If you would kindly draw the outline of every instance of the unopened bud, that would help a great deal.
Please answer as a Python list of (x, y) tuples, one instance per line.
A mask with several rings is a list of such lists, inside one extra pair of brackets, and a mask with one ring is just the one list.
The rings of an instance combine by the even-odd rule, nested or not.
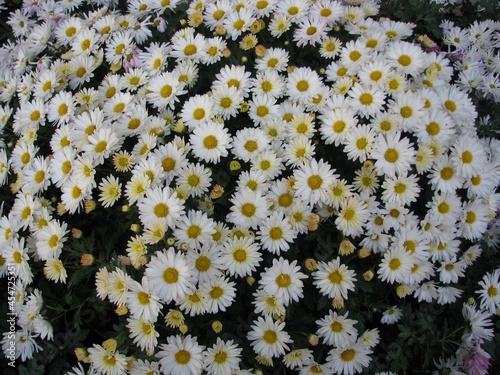
[(232, 171), (236, 171), (240, 169), (241, 168), (241, 164), (238, 161), (234, 160), (230, 162), (230, 170)]
[(305, 260), (305, 267), (310, 271), (314, 271), (316, 270), (318, 265), (317, 264), (316, 260), (312, 258), (309, 258)]
[(102, 343), (102, 346), (108, 351), (112, 353), (114, 353), (116, 350), (117, 344), (117, 340), (113, 338), (110, 338)]
[(374, 276), (374, 272), (371, 270), (369, 270), (364, 273), (363, 274), (363, 279), (366, 281), (370, 281), (372, 280)]
[(255, 52), (256, 56), (261, 58), (265, 56), (267, 50), (265, 46), (258, 44), (255, 48)]
[(340, 255), (348, 255), (352, 254), (355, 250), (355, 247), (353, 243), (352, 245), (352, 242), (348, 240), (343, 240), (340, 245), (339, 250)]
[(308, 337), (308, 341), (311, 346), (317, 346), (319, 342), (319, 337), (315, 334), (310, 334)]
[(128, 313), (128, 308), (125, 306), (119, 306), (119, 307), (115, 309), (115, 313), (119, 316), (122, 316)]
[(343, 297), (337, 297), (332, 300), (332, 307), (335, 309), (342, 309), (344, 306), (345, 302)]
[(256, 281), (254, 277), (251, 276), (247, 276), (246, 281), (249, 286), (252, 286), (255, 282)]
[(84, 205), (85, 211), (87, 214), (95, 210), (97, 206), (97, 204), (95, 200), (85, 200)]
[(128, 212), (130, 210), (130, 206), (128, 205), (124, 205), (121, 207), (121, 211), (124, 213)]
[(88, 353), (86, 349), (84, 348), (75, 348), (74, 352), (76, 356), (78, 361), (80, 361), (84, 362), (87, 357), (88, 359)]
[(211, 326), (214, 332), (216, 333), (220, 333), (222, 330), (223, 326), (221, 322), (219, 321), (214, 321)]
[(87, 267), (87, 266), (91, 266), (95, 261), (95, 257), (92, 255), (87, 253), (82, 255), (80, 261), (81, 265)]
[(72, 237), (76, 239), (80, 239), (83, 235), (83, 233), (80, 229), (74, 228), (72, 228), (71, 231)]
[(371, 251), (367, 248), (363, 248), (359, 250), (358, 256), (363, 259), (369, 257), (371, 255)]
[(132, 231), (135, 233), (139, 233), (141, 230), (141, 226), (138, 224), (131, 224), (130, 229)]
[(403, 298), (407, 296), (410, 292), (410, 288), (406, 285), (399, 285), (396, 289), (396, 294), (397, 294), (399, 298)]
[(188, 326), (184, 324), (183, 324), (179, 327), (179, 331), (183, 334), (186, 334), (188, 330)]

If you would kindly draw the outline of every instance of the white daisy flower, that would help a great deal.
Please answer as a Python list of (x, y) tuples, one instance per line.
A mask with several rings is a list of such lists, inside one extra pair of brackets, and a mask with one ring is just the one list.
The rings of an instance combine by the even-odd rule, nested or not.
[(348, 311), (343, 315), (339, 315), (335, 312), (329, 309), (329, 314), (323, 318), (316, 321), (316, 325), (319, 327), (316, 332), (319, 337), (322, 338), (324, 344), (339, 347), (344, 347), (356, 342), (358, 335), (358, 331), (354, 326), (357, 322), (356, 320), (348, 319)]
[(375, 167), (377, 171), (389, 177), (393, 177), (397, 174), (403, 174), (410, 169), (411, 164), (415, 164), (415, 155), (416, 153), (409, 139), (405, 137), (404, 138), (400, 132), (396, 132), (392, 133), (388, 133), (385, 135), (379, 135), (372, 150), (371, 158), (375, 159)]
[(340, 263), (340, 259), (339, 257), (327, 263), (320, 261), (318, 264), (318, 269), (313, 272), (314, 283), (321, 293), (329, 298), (336, 299), (340, 298), (347, 299), (349, 290), (353, 291), (355, 287), (354, 283), (356, 275), (354, 271), (349, 269), (346, 265)]
[(259, 317), (251, 327), (251, 330), (248, 334), (248, 338), (251, 342), (251, 345), (255, 353), (268, 357), (278, 357), (284, 354), (286, 350), (290, 350), (287, 344), (293, 343), (288, 333), (284, 330), (285, 326), (284, 322), (273, 321), (273, 319), (266, 315), (265, 318)]
[(301, 272), (296, 260), (291, 262), (281, 257), (278, 259), (273, 259), (273, 263), (272, 267), (266, 267), (258, 284), (268, 293), (275, 296), (283, 305), (287, 306), (293, 301), (298, 302), (303, 296), (303, 279), (307, 278), (307, 276)]
[(232, 276), (236, 276), (243, 277), (248, 276), (255, 272), (260, 263), (263, 259), (259, 251), (257, 244), (252, 236), (245, 236), (240, 238), (236, 237), (229, 239), (223, 243), (222, 254), (222, 259), (223, 263), (227, 268), (227, 272)]
[(162, 373), (174, 375), (194, 374), (198, 374), (201, 372), (203, 365), (203, 354), (204, 346), (199, 345), (195, 337), (188, 335), (184, 337), (179, 335), (167, 337), (167, 343), (159, 346), (160, 351), (156, 355), (159, 360)]

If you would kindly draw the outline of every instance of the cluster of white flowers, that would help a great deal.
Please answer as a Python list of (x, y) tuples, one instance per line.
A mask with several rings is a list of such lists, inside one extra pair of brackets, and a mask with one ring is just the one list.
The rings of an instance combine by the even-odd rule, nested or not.
[[(120, 205), (137, 211), (137, 232), (130, 236), (122, 261), (129, 267), (101, 267), (96, 276), (97, 296), (127, 315), (127, 327), (135, 346), (158, 361), (130, 360), (129, 354), (98, 344), (88, 350), (88, 360), (97, 374), (141, 373), (198, 374), (202, 368), (210, 374), (249, 373), (239, 367), (242, 348), (231, 339), (201, 346), (202, 337), (180, 334), (161, 339), (155, 327), (161, 314), (169, 326), (182, 329), (184, 317), (225, 312), (237, 301), (237, 286), (247, 278), (255, 279), (257, 288), (252, 296), (257, 316), (246, 338), (261, 364), (270, 364), (277, 358), (300, 373), (355, 374), (365, 369), (380, 338), (377, 328), (358, 332), (356, 320), (332, 310), (316, 322), (318, 338), (328, 349), (326, 358), (314, 358), (312, 349), (294, 347), (292, 337), (287, 331), (287, 306), (301, 304), (306, 281), (339, 309), (356, 287), (357, 276), (341, 256), (327, 261), (312, 261), (307, 268), (287, 255), (297, 237), (324, 225), (346, 237), (339, 255), (351, 254), (357, 246), (363, 256), (379, 257), (377, 269), (361, 277), (396, 285), (400, 297), (413, 295), (418, 302), (454, 303), (463, 292), (457, 287), (468, 268), (480, 255), (481, 247), (469, 243), (481, 239), (498, 209), (497, 187), (500, 181), (500, 140), (478, 138), (475, 128), (477, 113), (465, 89), (463, 76), (478, 70), (476, 87), (498, 100), (498, 56), (472, 66), (484, 42), (494, 46), (493, 34), (478, 24), (466, 33), (479, 43), (475, 49), (457, 43), (464, 52), (460, 82), (452, 83), (453, 66), (443, 53), (428, 53), (409, 40), (414, 25), (390, 20), (375, 21), (378, 5), (376, 1), (296, 0), (198, 0), (186, 5), (174, 0), (131, 0), (122, 14), (112, 1), (91, 1), (97, 10), (75, 15), (83, 1), (44, 1), (26, 4), (8, 17), (17, 40), (0, 48), (0, 139), (7, 144), (0, 151), (0, 185), (12, 177), (13, 207), (0, 218), (0, 275), (8, 264), (17, 265), (19, 310), (27, 309), (34, 297), (23, 298), (34, 277), (30, 265), (43, 261), (46, 279), (65, 284), (68, 275), (61, 257), (71, 229), (63, 218)], [(481, 312), (467, 311), (469, 321), (495, 312), (500, 306), (498, 271), (478, 286)], [(169, 29), (167, 16), (185, 6), (187, 19), (168, 41), (154, 41), (152, 35)], [(23, 360), (39, 349), (33, 338), (51, 339), (51, 330), (19, 320), (20, 334), (28, 335), (33, 343)], [(302, 47), (316, 48), (321, 67), (295, 66), (293, 52)], [(228, 163), (236, 177), (231, 183), (216, 180), (215, 171), (228, 169)], [(353, 39), (345, 43), (334, 36), (337, 28), (343, 27)], [(251, 51), (243, 58), (240, 65), (228, 62), (238, 51)], [(381, 321), (393, 324), (396, 305)], [(216, 203), (226, 219), (217, 222), (213, 208)], [(226, 205), (219, 203), (225, 187), (231, 188)], [(264, 31), (273, 37), (267, 46), (259, 38)], [(475, 332), (474, 344), (492, 336)], [(127, 271), (133, 268), (142, 272), (136, 281)], [(7, 137), (6, 126), (15, 134), (15, 143)], [(449, 43), (456, 43), (451, 25)], [(294, 41), (283, 43), (286, 32)]]
[(458, 74), (457, 85), (467, 92), (475, 92), (479, 95), (495, 102), (500, 102), (500, 21), (488, 20), (486, 21), (476, 21), (468, 27), (460, 27), (449, 21), (445, 21), (441, 25), (443, 32), (444, 45), (448, 45), (448, 54), (454, 61), (453, 67)]

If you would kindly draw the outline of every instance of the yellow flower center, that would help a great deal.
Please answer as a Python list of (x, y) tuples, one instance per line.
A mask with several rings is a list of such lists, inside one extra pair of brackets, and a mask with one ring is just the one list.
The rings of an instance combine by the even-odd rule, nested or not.
[(412, 61), (410, 56), (406, 55), (401, 55), (398, 59), (399, 64), (406, 67), (410, 65)]
[(498, 290), (495, 286), (491, 285), (488, 289), (487, 292), (488, 296), (492, 298), (497, 296), (498, 294)]
[(312, 26), (311, 26), (307, 28), (306, 33), (306, 34), (310, 36), (314, 35), (317, 31), (316, 27)]
[(400, 113), (403, 118), (407, 118), (411, 117), (413, 112), (411, 107), (407, 106), (403, 106), (400, 111)]
[(373, 98), (371, 94), (369, 93), (364, 93), (360, 95), (359, 100), (361, 104), (365, 105), (369, 105), (373, 103)]
[(244, 262), (247, 258), (247, 256), (246, 251), (245, 251), (242, 249), (237, 249), (233, 254), (234, 259), (238, 262), (240, 263)]
[(343, 278), (341, 274), (337, 271), (334, 271), (329, 274), (329, 279), (332, 284), (339, 284), (342, 282)]
[(289, 275), (287, 274), (285, 274), (281, 273), (283, 274), (278, 275), (276, 279), (276, 281), (277, 285), (281, 288), (287, 288), (291, 283), (291, 279)]
[(250, 203), (246, 203), (241, 206), (241, 212), (244, 216), (248, 217), (252, 217), (255, 213), (256, 211), (256, 207), (254, 204)]
[(337, 333), (342, 331), (343, 330), (343, 326), (340, 322), (336, 321), (330, 325), (331, 332), (332, 331)]
[(192, 225), (187, 229), (187, 233), (188, 237), (193, 239), (199, 237), (202, 231), (200, 227), (197, 225)]
[(212, 135), (210, 135), (206, 137), (205, 138), (203, 141), (203, 144), (205, 148), (210, 150), (216, 148), (218, 144), (218, 141), (216, 137)]
[(399, 269), (401, 266), (401, 261), (397, 258), (393, 258), (389, 263), (389, 268), (394, 271)]
[(154, 207), (154, 211), (153, 209), (155, 216), (156, 216), (160, 218), (164, 218), (164, 217), (168, 216), (169, 212), (169, 207), (164, 203), (159, 203)]
[(220, 104), (222, 108), (229, 108), (231, 106), (232, 102), (231, 98), (225, 97), (221, 99)]
[(283, 193), (285, 194), (281, 194), (278, 199), (278, 204), (282, 207), (288, 207), (291, 205), (293, 201), (293, 197), (288, 193)]
[(214, 357), (214, 361), (217, 363), (221, 364), (226, 362), (227, 358), (227, 353), (225, 352), (218, 352)]
[(446, 100), (444, 104), (446, 109), (451, 112), (455, 112), (457, 110), (457, 106), (455, 102), (451, 100)]
[(203, 119), (204, 118), (206, 113), (204, 109), (202, 108), (197, 108), (193, 113), (193, 117), (194, 119), (199, 121)]
[(149, 299), (149, 294), (145, 292), (141, 291), (137, 293), (138, 302), (139, 300), (140, 304), (145, 305), (149, 304), (150, 298)]
[(307, 91), (309, 87), (309, 83), (305, 80), (301, 80), (297, 83), (296, 87), (298, 91), (303, 92)]
[(197, 51), (197, 47), (191, 43), (184, 48), (184, 53), (186, 56), (190, 56), (195, 54)]
[(163, 273), (163, 278), (166, 283), (171, 284), (178, 282), (179, 274), (176, 268), (168, 267)]
[(397, 161), (399, 156), (398, 151), (392, 148), (390, 148), (385, 152), (384, 156), (385, 160), (391, 163), (393, 163)]
[(223, 289), (217, 286), (216, 286), (209, 293), (212, 299), (219, 299), (224, 293)]
[(165, 171), (172, 171), (175, 167), (176, 163), (175, 159), (174, 159), (170, 157), (165, 157), (162, 161), (162, 167), (164, 170)]
[(445, 167), (441, 170), (440, 175), (443, 180), (449, 180), (454, 176), (454, 172), (452, 168), (450, 167)]
[(402, 183), (397, 183), (394, 187), (394, 191), (398, 194), (403, 194), (406, 190), (406, 185)]
[(269, 235), (272, 240), (278, 240), (282, 238), (283, 236), (283, 232), (281, 228), (279, 227), (274, 227), (269, 231)]
[(119, 103), (114, 106), (113, 111), (116, 113), (120, 113), (124, 110), (125, 106), (125, 103)]
[(361, 57), (361, 53), (358, 51), (353, 51), (349, 54), (349, 58), (353, 61), (357, 61)]
[(245, 143), (244, 148), (249, 152), (254, 152), (258, 147), (257, 142), (253, 140), (250, 140)]
[(185, 365), (190, 362), (191, 355), (188, 351), (184, 350), (179, 350), (175, 355), (175, 359), (178, 364)]
[(188, 177), (188, 184), (192, 187), (197, 187), (200, 181), (199, 177), (195, 175), (192, 175)]
[(71, 37), (75, 35), (77, 30), (76, 29), (75, 27), (71, 26), (67, 28), (65, 32), (66, 36)]
[(48, 242), (49, 246), (52, 248), (56, 247), (57, 246), (59, 242), (59, 237), (55, 234), (51, 236)]
[(470, 164), (473, 160), (473, 154), (469, 151), (467, 150), (462, 153), (462, 162), (465, 164)]
[(441, 214), (445, 214), (449, 212), (450, 207), (449, 206), (446, 202), (443, 202), (438, 205), (438, 210)]
[(205, 256), (201, 256), (196, 259), (195, 265), (199, 272), (206, 272), (210, 267), (211, 266), (211, 262), (209, 258)]
[(473, 224), (476, 220), (477, 217), (476, 216), (475, 212), (471, 211), (468, 211), (466, 215), (466, 223), (469, 224)]
[(368, 144), (367, 140), (365, 138), (361, 138), (357, 140), (356, 145), (358, 149), (363, 150), (365, 149)]
[(322, 185), (323, 181), (321, 177), (318, 175), (313, 175), (309, 177), (307, 181), (308, 182), (308, 186), (313, 190), (319, 189)]
[(354, 360), (355, 356), (355, 352), (353, 349), (349, 349), (344, 351), (341, 353), (341, 359), (345, 362), (349, 362), (353, 360)]
[(265, 106), (258, 106), (256, 112), (257, 116), (262, 117), (263, 117), (269, 114), (269, 109)]
[(273, 344), (277, 342), (278, 341), (278, 337), (275, 331), (273, 330), (266, 330), (263, 337), (264, 341), (269, 344)]

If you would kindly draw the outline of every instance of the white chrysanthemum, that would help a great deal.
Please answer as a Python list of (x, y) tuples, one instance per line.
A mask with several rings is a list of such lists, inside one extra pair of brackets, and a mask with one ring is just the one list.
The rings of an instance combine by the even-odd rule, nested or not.
[(402, 136), (400, 132), (396, 132), (392, 133), (388, 133), (385, 135), (379, 135), (372, 150), (371, 158), (375, 159), (375, 168), (382, 174), (384, 174), (389, 177), (393, 177), (397, 174), (403, 174), (410, 169), (410, 165), (415, 163), (415, 155), (416, 153), (409, 139)]
[(173, 247), (154, 254), (147, 265), (145, 273), (152, 290), (156, 294), (166, 303), (181, 300), (187, 294), (191, 292), (194, 288), (191, 272), (182, 254), (177, 254)]
[(278, 259), (273, 259), (273, 263), (272, 267), (266, 267), (259, 284), (266, 292), (277, 297), (280, 302), (287, 306), (293, 301), (298, 302), (303, 296), (303, 279), (307, 278), (307, 276), (301, 272), (296, 260), (291, 262), (281, 257)]
[(211, 375), (223, 375), (235, 372), (239, 369), (239, 365), (242, 349), (236, 344), (232, 340), (224, 341), (218, 337), (217, 340), (211, 348), (207, 348), (204, 354), (204, 365), (208, 374)]
[(346, 265), (340, 263), (340, 259), (339, 257), (327, 263), (323, 262), (318, 262), (318, 269), (313, 274), (314, 281), (313, 283), (320, 291), (320, 293), (330, 298), (335, 299), (342, 298), (347, 299), (349, 290), (353, 291), (355, 287), (354, 283), (356, 275), (354, 271), (349, 269)]
[(295, 170), (294, 177), (297, 180), (294, 186), (296, 190), (296, 195), (301, 196), (303, 200), (312, 204), (320, 202), (326, 202), (328, 197), (328, 189), (338, 175), (334, 174), (335, 170), (332, 170), (330, 165), (321, 159), (319, 162), (312, 158), (308, 163), (303, 165)]
[(212, 238), (210, 235), (210, 241), (206, 241), (196, 250), (189, 249), (186, 256), (186, 261), (188, 265), (192, 270), (192, 274), (197, 284), (200, 285), (215, 279), (222, 275), (227, 266), (222, 257), (221, 249), (217, 246), (213, 246), (212, 242)]
[(156, 322), (159, 313), (162, 306), (158, 296), (154, 293), (152, 291), (147, 279), (144, 275), (140, 283), (131, 279), (127, 279), (127, 292), (125, 293), (126, 303), (132, 317), (138, 319), (140, 318), (148, 322)]
[(242, 188), (234, 194), (230, 200), (232, 204), (230, 209), (231, 211), (227, 216), (227, 220), (238, 226), (255, 229), (259, 226), (266, 217), (267, 213), (267, 204), (265, 199), (263, 199), (262, 192), (258, 190), (254, 191), (248, 188)]
[(160, 351), (156, 355), (160, 363), (162, 373), (174, 375), (197, 374), (201, 373), (203, 365), (203, 353), (204, 347), (198, 344), (196, 338), (189, 335), (184, 337), (179, 335), (167, 337), (167, 343), (159, 346)]
[(122, 374), (126, 371), (127, 361), (127, 357), (117, 351), (112, 352), (106, 349), (100, 345), (94, 344), (93, 347), (88, 349), (89, 357), (90, 361), (96, 370), (103, 374), (108, 375), (117, 375)]
[(386, 281), (390, 283), (402, 283), (407, 277), (411, 271), (411, 268), (413, 265), (411, 254), (403, 248), (394, 248), (389, 250), (385, 253), (379, 268), (377, 272), (379, 274), (382, 281)]
[(323, 318), (315, 321), (319, 328), (316, 332), (326, 345), (331, 345), (337, 347), (344, 347), (354, 343), (357, 339), (358, 334), (357, 329), (353, 326), (358, 322), (355, 320), (347, 318), (348, 312), (343, 315), (338, 315), (337, 312), (330, 310), (328, 315)]
[(368, 220), (369, 212), (366, 202), (356, 196), (353, 196), (343, 201), (340, 205), (338, 216), (335, 221), (337, 228), (341, 230), (343, 234), (347, 236), (356, 237), (362, 234), (364, 223)]
[(248, 276), (255, 272), (257, 267), (263, 259), (259, 251), (257, 244), (251, 236), (246, 236), (241, 238), (235, 237), (224, 242), (222, 250), (222, 259), (227, 268), (227, 272), (232, 276), (236, 276), (243, 277)]
[(358, 83), (357, 83), (349, 90), (348, 94), (351, 99), (350, 103), (352, 108), (357, 112), (359, 116), (366, 118), (373, 117), (379, 113), (382, 109), (382, 107), (385, 102), (385, 95), (384, 91), (373, 86), (371, 87), (369, 86), (365, 87)]
[(212, 279), (200, 285), (200, 292), (205, 298), (206, 304), (206, 310), (210, 313), (216, 313), (220, 311), (224, 312), (229, 307), (233, 304), (236, 294), (235, 282), (231, 281), (223, 276)]
[(60, 253), (61, 254), (64, 242), (67, 240), (66, 236), (68, 232), (66, 222), (61, 224), (56, 220), (52, 220), (36, 234), (36, 247), (38, 256), (43, 260), (47, 260), (51, 258), (59, 258)]
[(140, 347), (144, 351), (149, 352), (153, 352), (156, 347), (157, 347), (159, 334), (156, 330), (153, 322), (144, 320), (142, 317), (135, 318), (137, 319), (131, 318), (126, 319), (128, 322), (127, 327), (130, 333), (130, 337), (136, 345)]
[(233, 86), (225, 86), (221, 85), (212, 91), (212, 95), (213, 107), (215, 116), (218, 116), (225, 120), (229, 119), (236, 116), (239, 112), (240, 107), (243, 100), (243, 96), (241, 92), (237, 87)]
[(290, 247), (290, 243), (296, 238), (296, 234), (291, 225), (285, 217), (284, 212), (274, 212), (271, 216), (264, 221), (257, 232), (257, 238), (261, 243), (263, 248), (274, 254), (278, 254), (282, 251), (287, 251)]
[(168, 187), (163, 188), (158, 187), (147, 190), (144, 197), (138, 202), (139, 216), (141, 222), (145, 225), (155, 220), (160, 220), (165, 222), (170, 228), (174, 228), (183, 211), (183, 203), (177, 198), (174, 195)]
[(285, 322), (274, 321), (270, 316), (265, 316), (265, 318), (259, 317), (251, 327), (251, 330), (248, 334), (248, 339), (251, 341), (251, 345), (256, 353), (268, 357), (278, 357), (284, 354), (289, 348), (287, 344), (291, 344), (292, 341), (288, 333), (284, 330), (285, 326)]
[(356, 342), (351, 344), (332, 349), (329, 351), (327, 359), (327, 366), (331, 368), (336, 373), (344, 375), (351, 375), (362, 372), (364, 368), (368, 367), (371, 359), (372, 350), (367, 346), (359, 342)]

